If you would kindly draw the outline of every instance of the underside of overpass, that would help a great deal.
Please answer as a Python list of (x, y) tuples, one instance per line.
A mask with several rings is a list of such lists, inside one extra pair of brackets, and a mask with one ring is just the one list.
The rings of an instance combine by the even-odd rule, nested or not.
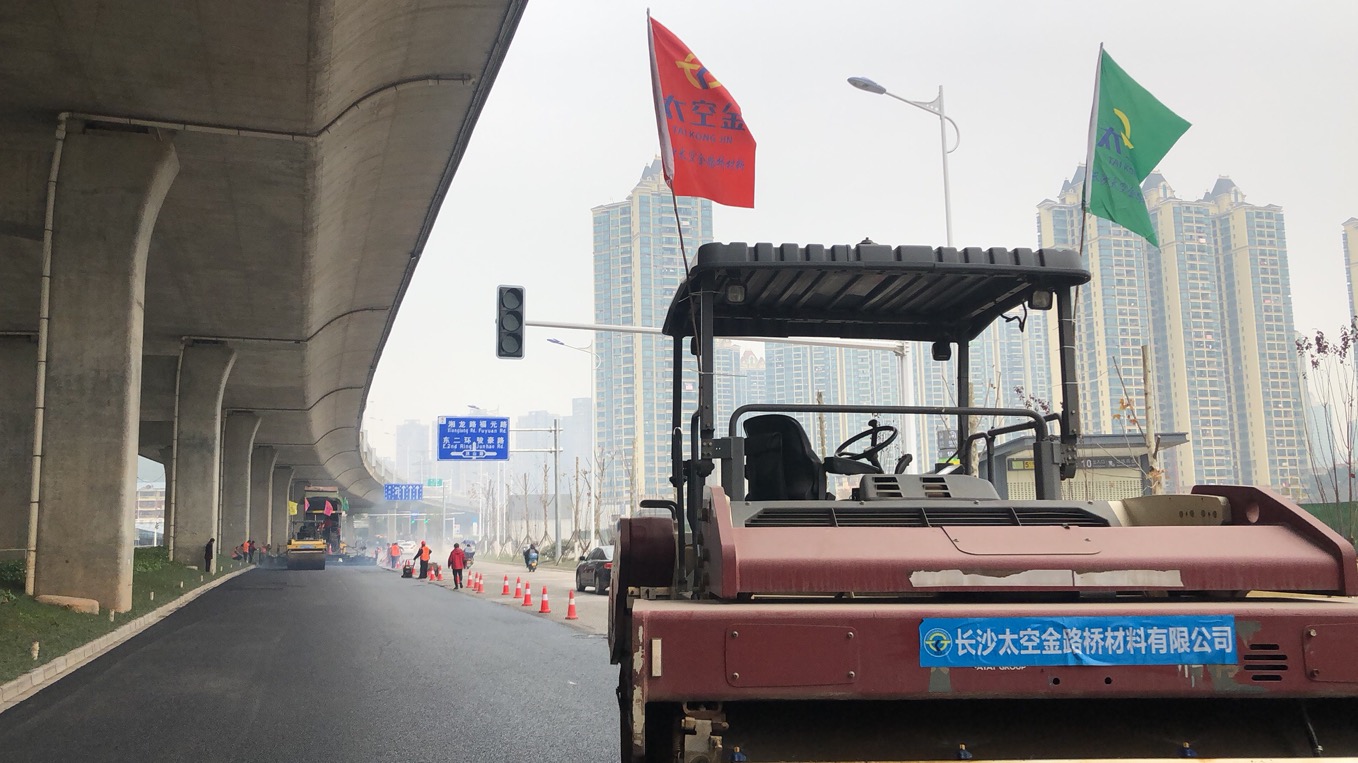
[[(178, 559), (201, 564), (208, 537), (227, 549), (246, 539), (218, 535), (240, 524), (261, 544), (276, 534), (277, 522), (249, 522), (251, 497), (269, 496), (275, 514), (307, 484), (338, 485), (356, 509), (381, 499), (382, 477), (366, 454), (359, 428), (365, 396), (400, 302), (527, 0), (236, 0), (230, 3), (186, 3), (181, 0), (17, 0), (0, 5), (0, 446), (0, 548), (29, 554), (32, 592), (93, 598), (109, 609), (129, 606), (137, 453), (165, 463), (171, 491), (166, 519)], [(250, 464), (275, 464), (270, 478), (289, 481), (286, 491), (251, 481)]]

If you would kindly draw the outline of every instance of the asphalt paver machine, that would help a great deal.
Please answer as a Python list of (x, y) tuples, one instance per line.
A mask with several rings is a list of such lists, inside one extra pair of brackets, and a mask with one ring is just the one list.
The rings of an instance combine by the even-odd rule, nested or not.
[[(1203, 484), (1184, 495), (1147, 495), (1119, 500), (1063, 499), (1063, 481), (1075, 477), (1080, 429), (1075, 354), (1075, 294), (1091, 277), (1071, 250), (895, 248), (866, 242), (856, 246), (709, 244), (701, 247), (669, 310), (663, 332), (673, 340), (672, 500), (646, 500), (633, 517), (621, 519), (610, 604), (609, 647), (619, 667), (620, 755), (625, 762), (717, 763), (738, 743), (753, 760), (837, 761), (950, 759), (1175, 757), (1179, 756), (1276, 758), (1358, 754), (1358, 577), (1354, 547), (1294, 503), (1266, 488)], [(905, 340), (956, 366), (955, 407), (750, 404), (719, 423), (714, 410), (714, 341), (722, 337)], [(1026, 331), (1026, 341), (1052, 341), (1054, 413), (970, 404), (970, 343), (1002, 316), (1021, 318), (1032, 310), (1056, 328)], [(958, 453), (911, 474), (906, 456), (885, 470), (878, 457), (895, 430), (878, 419), (894, 415), (955, 421)], [(982, 447), (1018, 433), (1032, 436), (1035, 500), (1006, 500), (971, 468)], [(796, 414), (863, 415), (864, 432), (829, 455), (817, 453)], [(827, 492), (829, 474), (857, 480), (847, 498)], [(683, 402), (696, 377), (696, 408)]]
[(345, 504), (338, 488), (330, 486), (308, 486), (304, 488), (296, 516), (290, 523), (290, 535), (286, 549), (287, 568), (291, 570), (302, 569), (324, 569), (327, 560), (343, 561), (346, 548), (341, 537), (341, 533)]

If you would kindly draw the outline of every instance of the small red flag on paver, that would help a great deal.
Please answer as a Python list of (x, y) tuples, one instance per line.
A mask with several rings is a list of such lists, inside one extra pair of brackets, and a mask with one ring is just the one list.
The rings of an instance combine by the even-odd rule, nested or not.
[(652, 84), (664, 175), (675, 195), (703, 197), (724, 205), (750, 208), (754, 207), (755, 141), (744, 121), (738, 105), (728, 91), (678, 38), (648, 14)]
[(328, 516), (332, 515), (334, 510), (332, 505), (330, 501), (326, 500), (324, 504), (324, 515)]

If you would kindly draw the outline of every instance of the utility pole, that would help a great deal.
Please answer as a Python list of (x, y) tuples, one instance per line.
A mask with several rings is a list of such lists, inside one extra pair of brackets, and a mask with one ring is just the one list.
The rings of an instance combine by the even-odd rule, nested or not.
[(1156, 434), (1154, 410), (1153, 379), (1148, 345), (1141, 345), (1141, 352), (1143, 371), (1144, 414), (1142, 418), (1145, 443), (1149, 467), (1148, 478), (1153, 496), (1163, 494), (1163, 474), (1159, 467), (1158, 453), (1159, 449)]
[[(560, 427), (559, 418), (554, 418), (552, 428), (520, 428), (513, 430), (517, 433), (536, 432), (551, 432), (553, 436), (553, 444), (550, 449), (542, 448), (510, 448), (509, 453), (534, 453), (551, 452), (553, 456), (553, 503), (555, 515), (555, 545), (556, 559), (560, 560), (562, 547), (561, 536), (560, 507), (560, 480), (559, 467), (560, 445)], [(527, 492), (525, 488), (525, 511), (527, 502)], [(527, 523), (527, 514), (525, 513), (525, 522)]]
[(553, 499), (556, 543), (555, 550), (555, 557), (559, 565), (561, 560), (562, 548), (560, 505), (560, 475), (559, 471), (560, 443), (560, 430), (559, 419), (553, 418)]

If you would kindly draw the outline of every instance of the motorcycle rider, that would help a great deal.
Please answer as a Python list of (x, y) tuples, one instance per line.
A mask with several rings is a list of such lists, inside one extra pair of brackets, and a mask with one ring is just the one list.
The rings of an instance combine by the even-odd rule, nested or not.
[(530, 544), (528, 548), (524, 553), (526, 565), (527, 569), (531, 572), (536, 570), (539, 558), (539, 552), (535, 544)]

